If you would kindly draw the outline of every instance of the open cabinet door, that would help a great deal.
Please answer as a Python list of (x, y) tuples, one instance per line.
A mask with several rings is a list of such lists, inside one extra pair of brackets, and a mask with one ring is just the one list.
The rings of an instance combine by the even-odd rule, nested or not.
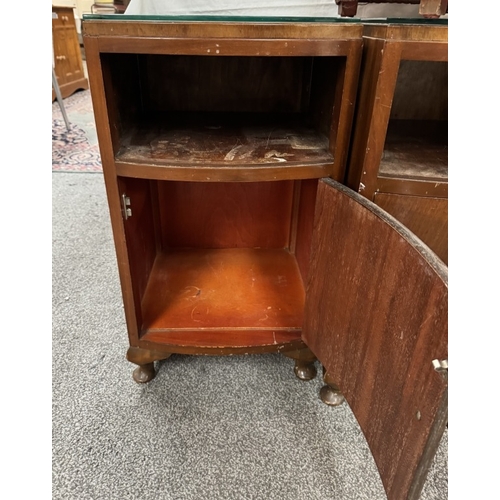
[(419, 497), (428, 470), (447, 423), (447, 328), (448, 320), (447, 268), (427, 246), (393, 218), (371, 202), (331, 179), (323, 179), (319, 182), (309, 279), (307, 284), (303, 339), (325, 368), (328, 378), (335, 381), (360, 425), (373, 455), (389, 500), (415, 499)]

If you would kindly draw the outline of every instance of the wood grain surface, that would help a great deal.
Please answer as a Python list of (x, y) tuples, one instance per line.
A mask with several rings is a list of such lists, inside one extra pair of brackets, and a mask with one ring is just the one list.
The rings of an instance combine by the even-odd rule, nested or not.
[(383, 209), (388, 212), (396, 218), (431, 248), (444, 263), (448, 265), (448, 200), (444, 198), (437, 198), (421, 196), (408, 196), (386, 193), (377, 193), (374, 198), (374, 202)]
[(184, 249), (159, 254), (156, 259), (142, 305), (144, 331), (175, 330), (179, 331), (206, 330), (292, 330), (301, 328), (304, 303), (304, 288), (295, 257), (284, 249)]
[(330, 379), (338, 385), (357, 419), (375, 459), (389, 500), (417, 499), (446, 422), (446, 382), (433, 366), (433, 359), (447, 359), (447, 268), (425, 245), (389, 215), (358, 194), (330, 180), (322, 180), (319, 184), (309, 280), (307, 285), (303, 335), (305, 342), (325, 367)]

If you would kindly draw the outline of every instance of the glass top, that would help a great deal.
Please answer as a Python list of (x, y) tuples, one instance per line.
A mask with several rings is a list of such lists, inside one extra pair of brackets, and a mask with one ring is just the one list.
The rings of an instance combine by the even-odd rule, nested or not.
[(448, 25), (448, 19), (402, 18), (378, 18), (374, 19), (364, 18), (336, 17), (302, 17), (258, 16), (223, 16), (201, 15), (138, 15), (116, 14), (83, 14), (83, 20), (129, 21), (160, 22), (181, 22), (185, 21), (192, 22), (238, 22), (261, 23), (370, 23), (393, 24), (434, 25)]

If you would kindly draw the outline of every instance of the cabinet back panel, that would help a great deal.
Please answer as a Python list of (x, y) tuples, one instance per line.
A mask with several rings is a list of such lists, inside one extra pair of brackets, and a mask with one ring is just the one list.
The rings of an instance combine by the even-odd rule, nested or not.
[(448, 120), (448, 63), (431, 61), (411, 61), (403, 60), (400, 65), (391, 111), (391, 119), (412, 120)]
[(293, 197), (293, 181), (229, 183), (175, 182), (159, 182), (159, 207), (163, 248), (288, 248), (290, 235)]
[(145, 78), (143, 83), (146, 96), (146, 108), (158, 111), (228, 111), (251, 112), (299, 112), (301, 107), (304, 73), (304, 57), (220, 57), (198, 56), (161, 56), (149, 55), (141, 58)]

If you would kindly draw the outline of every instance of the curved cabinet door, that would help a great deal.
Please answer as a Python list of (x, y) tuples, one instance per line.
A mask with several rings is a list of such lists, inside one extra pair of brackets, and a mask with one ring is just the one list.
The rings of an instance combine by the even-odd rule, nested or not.
[(389, 500), (415, 499), (419, 497), (429, 467), (447, 423), (447, 368), (443, 369), (447, 355), (447, 326), (448, 320), (447, 267), (414, 235), (380, 208), (351, 190), (329, 179), (319, 181), (310, 271), (307, 286), (303, 339), (323, 365), (330, 379), (336, 382), (358, 421), (374, 457)]

